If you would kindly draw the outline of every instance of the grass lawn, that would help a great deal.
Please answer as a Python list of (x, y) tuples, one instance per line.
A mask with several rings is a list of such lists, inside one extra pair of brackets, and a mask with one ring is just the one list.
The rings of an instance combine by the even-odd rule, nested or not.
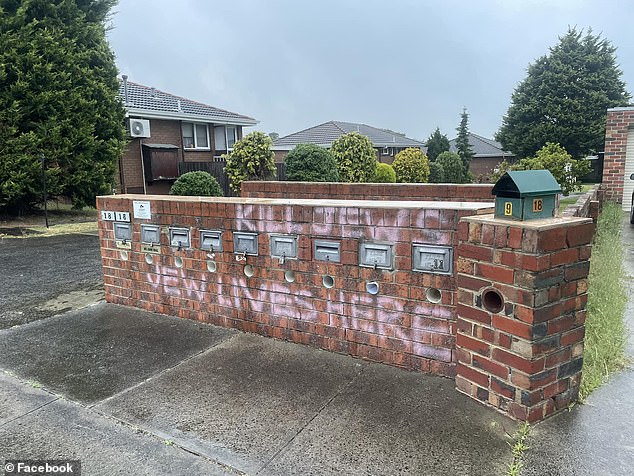
[(94, 232), (97, 228), (97, 209), (88, 207), (77, 210), (73, 209), (69, 204), (52, 200), (48, 204), (48, 214), (49, 228), (45, 228), (45, 214), (42, 206), (24, 215), (18, 216), (8, 216), (0, 215), (0, 237), (7, 237), (16, 236), (20, 237), (33, 236), (43, 236), (56, 234)]
[(627, 278), (622, 266), (624, 252), (621, 236), (623, 213), (619, 204), (606, 203), (600, 216), (592, 252), (588, 289), (589, 299), (588, 298), (583, 371), (579, 398), (585, 399), (592, 391), (606, 382), (610, 374), (624, 367), (627, 363), (625, 355), (625, 347), (627, 336), (627, 329), (624, 322), (624, 313), (627, 301), (625, 282)]

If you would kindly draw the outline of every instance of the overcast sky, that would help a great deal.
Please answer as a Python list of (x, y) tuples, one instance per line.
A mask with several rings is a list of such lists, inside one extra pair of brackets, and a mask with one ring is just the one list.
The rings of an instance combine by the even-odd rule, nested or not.
[(358, 122), (399, 131), (424, 141), (437, 126), (453, 139), (463, 105), (468, 109), (471, 131), (491, 138), (500, 125), (514, 87), (525, 77), (528, 64), (547, 52), (571, 26), (591, 27), (618, 47), (617, 55), (629, 92), (634, 89), (634, 4), (629, 0), (481, 0), (475, 1), (441, 0), (120, 0), (113, 17), (109, 40), (116, 55), (119, 71), (136, 82), (256, 118), (260, 122), (255, 129), (284, 135), (330, 120)]

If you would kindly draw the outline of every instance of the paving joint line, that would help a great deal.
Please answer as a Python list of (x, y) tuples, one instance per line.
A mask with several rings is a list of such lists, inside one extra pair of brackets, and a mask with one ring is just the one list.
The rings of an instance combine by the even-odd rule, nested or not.
[(293, 442), (322, 412), (331, 402), (349, 388), (363, 375), (366, 368), (362, 367), (359, 373), (348, 382), (337, 390), (316, 412), (297, 432), (268, 459), (265, 464), (256, 471), (255, 475), (259, 474), (278, 456), (293, 443)]

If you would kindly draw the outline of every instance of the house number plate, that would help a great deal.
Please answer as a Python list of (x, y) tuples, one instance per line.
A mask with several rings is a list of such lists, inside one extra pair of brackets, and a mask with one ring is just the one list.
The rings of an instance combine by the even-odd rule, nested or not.
[(128, 212), (105, 211), (101, 211), (101, 217), (103, 221), (113, 221), (130, 222), (130, 213)]

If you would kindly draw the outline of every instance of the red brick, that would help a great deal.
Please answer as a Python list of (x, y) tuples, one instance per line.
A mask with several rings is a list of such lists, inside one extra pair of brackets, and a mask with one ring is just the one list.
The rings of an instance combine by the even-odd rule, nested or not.
[(487, 356), (490, 354), (490, 346), (488, 343), (484, 342), (478, 340), (460, 333), (458, 333), (456, 337), (456, 345), (459, 347), (463, 347), (471, 351)]
[(574, 227), (568, 228), (567, 233), (567, 242), (569, 247), (574, 247), (588, 244), (592, 242), (594, 236), (595, 230), (595, 225), (591, 223), (579, 225)]
[(519, 249), (522, 247), (522, 238), (523, 232), (522, 228), (513, 227), (509, 227), (508, 241), (508, 245), (510, 248)]
[(458, 255), (466, 258), (470, 258), (482, 261), (492, 262), (493, 254), (493, 249), (488, 247), (474, 245), (469, 243), (461, 243), (458, 248)]
[(575, 263), (578, 259), (578, 248), (570, 248), (565, 250), (564, 250), (551, 254), (550, 258), (550, 262), (552, 267), (568, 264)]
[(477, 355), (473, 355), (472, 367), (483, 370), (487, 372), (503, 379), (508, 379), (509, 374), (509, 370), (507, 366), (492, 361), (486, 358)]
[(475, 370), (471, 367), (469, 367), (459, 362), (456, 367), (456, 371), (457, 375), (461, 376), (477, 384), (482, 387), (487, 388), (489, 385), (489, 377), (486, 375)]
[(491, 314), (483, 310), (472, 307), (459, 303), (456, 307), (456, 315), (460, 318), (466, 319), (479, 322), (490, 325), (491, 321)]
[(507, 365), (511, 367), (522, 371), (531, 374), (541, 371), (544, 367), (544, 357), (536, 360), (529, 360), (517, 355), (495, 347), (492, 351), (492, 359), (500, 364)]
[(514, 280), (514, 270), (512, 269), (494, 265), (485, 263), (478, 263), (476, 267), (477, 271), (476, 274), (488, 279), (492, 281), (504, 283), (509, 284), (513, 284)]
[(532, 339), (533, 335), (533, 326), (512, 318), (510, 318), (495, 314), (493, 317), (492, 323), (493, 327), (509, 333), (513, 335), (527, 339)]
[(584, 339), (585, 331), (584, 326), (579, 328), (575, 329), (565, 333), (561, 337), (560, 342), (561, 346), (565, 346), (580, 342)]

